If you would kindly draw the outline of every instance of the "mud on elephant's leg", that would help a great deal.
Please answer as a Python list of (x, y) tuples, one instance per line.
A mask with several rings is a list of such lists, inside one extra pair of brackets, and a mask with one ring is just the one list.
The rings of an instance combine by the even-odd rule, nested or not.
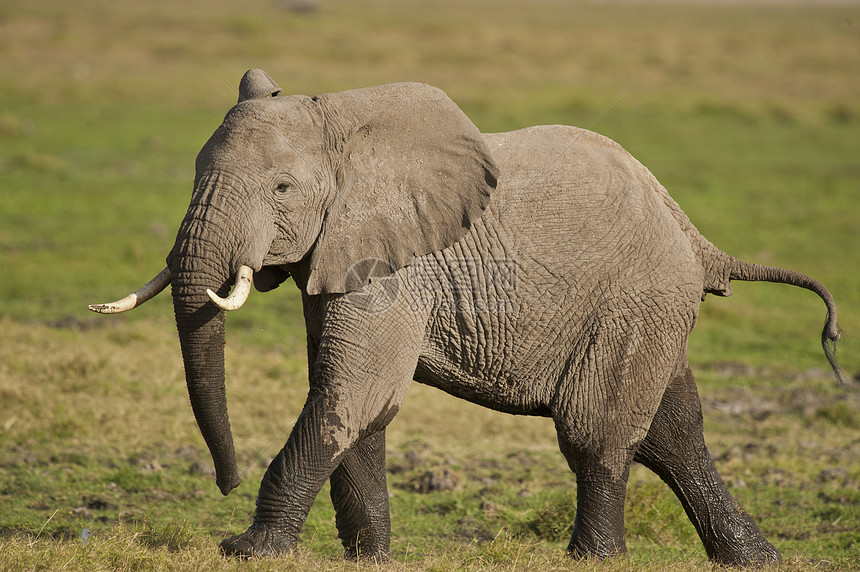
[(659, 410), (654, 418), (646, 438), (633, 458), (655, 472), (670, 486), (679, 498), (688, 516), (695, 526), (710, 559), (721, 564), (738, 566), (757, 565), (779, 562), (781, 558), (779, 551), (767, 541), (751, 517), (729, 493), (716, 470), (704, 442), (701, 407), (692, 373), (687, 364), (673, 380), (663, 396)]
[[(270, 465), (263, 478), (258, 495), (253, 523), (246, 532), (221, 541), (221, 549), (225, 555), (242, 557), (275, 556), (286, 553), (295, 548), (303, 525), (314, 501), (326, 480), (336, 472), (342, 461), (346, 459), (349, 470), (339, 472), (334, 482), (341, 482), (345, 478), (351, 478), (360, 473), (355, 467), (354, 460), (348, 459), (348, 452), (368, 426), (358, 422), (342, 429), (340, 442), (331, 438), (326, 423), (349, 419), (343, 408), (347, 406), (333, 391), (312, 391), (285, 446)], [(384, 425), (367, 430), (369, 433), (378, 434), (384, 439)], [(378, 527), (371, 527), (374, 532), (388, 538), (379, 528), (381, 521)], [(371, 411), (363, 408), (364, 403), (358, 403), (357, 411)], [(350, 495), (338, 484), (338, 491)], [(375, 455), (384, 459), (384, 450)], [(379, 495), (378, 486), (373, 501)], [(387, 514), (387, 495), (384, 509)]]
[[(279, 555), (290, 551), (296, 546), (300, 532), (315, 499), (327, 479), (336, 472), (342, 461), (346, 459), (348, 469), (337, 474), (334, 481), (339, 483), (360, 473), (353, 459), (349, 459), (348, 452), (364, 433), (381, 435), (377, 439), (385, 439), (382, 431), (394, 412), (375, 411), (369, 403), (359, 401), (353, 410), (369, 414), (381, 424), (373, 427), (346, 412), (354, 403), (341, 397), (340, 392), (323, 389), (315, 392), (312, 388), (305, 406), (284, 448), (272, 462), (263, 478), (258, 495), (253, 523), (246, 532), (222, 541), (221, 546), (224, 555), (246, 557)], [(385, 525), (381, 522), (370, 530), (385, 537), (384, 541), (378, 539), (370, 545), (378, 548), (381, 542), (387, 542), (387, 528), (384, 534), (380, 528)], [(367, 499), (368, 503), (376, 501), (384, 484), (375, 488), (373, 499)], [(369, 395), (378, 394), (378, 390), (367, 389), (356, 393)], [(350, 493), (338, 484), (339, 492), (349, 497)], [(384, 457), (384, 449), (376, 453), (377, 461)], [(391, 404), (395, 411), (399, 404), (399, 399)], [(339, 431), (335, 437), (331, 432), (332, 427)], [(387, 503), (378, 510), (387, 511)], [(359, 543), (363, 541), (358, 530)], [(402, 385), (408, 385), (408, 378)]]
[(366, 436), (349, 450), (331, 476), (331, 498), (336, 511), (336, 523), (339, 537), (343, 544), (346, 557), (352, 559), (370, 559), (379, 561), (388, 559), (391, 528), (385, 468), (385, 430)]
[[(360, 551), (382, 552), (388, 543), (387, 500), (384, 481), (384, 430), (397, 412), (412, 381), (426, 327), (426, 316), (412, 311), (406, 297), (400, 297), (384, 311), (370, 312), (348, 295), (330, 298), (321, 312), (322, 323), (314, 362), (310, 368), (310, 390), (306, 404), (284, 448), (267, 470), (260, 487), (253, 524), (246, 532), (221, 542), (225, 554), (244, 555), (278, 554), (292, 549), (313, 502), (326, 480), (333, 476), (333, 499), (338, 507), (338, 526), (348, 549), (351, 543)], [(371, 495), (362, 498), (356, 489), (370, 483)], [(352, 514), (348, 505), (358, 502), (359, 509)], [(370, 452), (372, 459), (360, 459), (361, 455)], [(362, 522), (362, 518), (372, 523), (368, 529)], [(362, 534), (369, 535), (366, 545)]]
[(224, 555), (243, 557), (274, 556), (288, 552), (296, 546), (301, 529), (314, 500), (328, 477), (339, 461), (342, 454), (338, 445), (321, 439), (318, 420), (324, 417), (332, 407), (325, 395), (311, 393), (304, 408), (285, 446), (270, 464), (263, 478), (258, 495), (253, 523), (246, 532), (223, 540), (220, 545)]

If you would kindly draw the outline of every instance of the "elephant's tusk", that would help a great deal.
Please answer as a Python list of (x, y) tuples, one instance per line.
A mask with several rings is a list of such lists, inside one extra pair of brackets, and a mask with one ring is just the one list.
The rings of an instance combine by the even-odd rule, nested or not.
[(135, 292), (118, 301), (106, 304), (96, 304), (87, 306), (91, 311), (104, 314), (112, 314), (121, 313), (132, 309), (142, 304), (155, 296), (159, 293), (171, 282), (172, 276), (169, 268), (165, 267), (162, 271), (151, 280)]
[(226, 299), (220, 297), (212, 289), (207, 289), (207, 293), (213, 302), (222, 309), (229, 311), (235, 310), (239, 308), (247, 301), (250, 291), (252, 283), (253, 271), (250, 267), (243, 265), (239, 269), (233, 289)]

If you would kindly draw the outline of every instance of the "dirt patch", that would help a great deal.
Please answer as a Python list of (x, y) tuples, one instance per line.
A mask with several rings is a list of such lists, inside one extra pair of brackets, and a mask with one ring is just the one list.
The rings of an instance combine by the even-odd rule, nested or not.
[(80, 533), (68, 527), (59, 528), (52, 530), (50, 534), (44, 532), (40, 533), (36, 533), (15, 527), (0, 527), (0, 539), (4, 540), (9, 539), (21, 539), (34, 540), (38, 538), (44, 539), (48, 539), (56, 541), (68, 541), (80, 538)]
[(450, 469), (446, 468), (427, 471), (421, 475), (418, 479), (412, 482), (412, 489), (417, 492), (424, 494), (434, 492), (448, 491), (456, 489), (460, 482), (460, 478), (457, 473)]
[[(740, 418), (745, 417), (760, 421), (774, 415), (791, 415), (809, 419), (817, 418), (830, 421), (837, 424), (842, 423), (848, 426), (856, 426), (860, 419), (860, 387), (853, 385), (838, 392), (833, 392), (831, 388), (823, 386), (822, 378), (806, 378), (801, 376), (790, 380), (790, 384), (783, 388), (732, 387), (714, 391), (702, 396), (702, 404), (706, 416), (708, 411), (715, 411), (733, 417)], [(806, 383), (813, 379), (819, 379), (818, 383)]]

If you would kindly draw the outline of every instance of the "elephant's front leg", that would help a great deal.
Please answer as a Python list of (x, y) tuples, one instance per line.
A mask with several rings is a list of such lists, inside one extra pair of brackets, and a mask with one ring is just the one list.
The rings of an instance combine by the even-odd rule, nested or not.
[(336, 523), (339, 537), (343, 543), (346, 558), (384, 560), (388, 557), (391, 528), (385, 467), (385, 431), (381, 430), (361, 440), (350, 449), (331, 476), (331, 498), (336, 511)]
[(328, 441), (323, 438), (319, 428), (327, 417), (336, 409), (333, 396), (312, 393), (285, 446), (270, 464), (262, 481), (258, 495), (253, 523), (245, 533), (223, 540), (220, 546), (226, 556), (273, 556), (287, 552), (295, 547), (303, 524), (313, 502), (326, 480), (338, 464), (346, 449), (346, 444)]
[[(333, 473), (339, 494), (352, 495), (342, 487), (345, 481), (364, 471), (348, 453), (355, 446), (360, 450), (377, 445), (377, 454), (372, 469), (384, 471), (384, 452), (373, 439), (384, 439), (383, 430), (397, 412), (413, 376), (424, 334), (425, 320), (406, 309), (399, 309), (396, 305), (381, 313), (368, 313), (349, 303), (349, 296), (343, 296), (324, 307), (319, 347), (311, 372), (311, 389), (306, 404), (284, 448), (271, 464), (263, 479), (258, 496), (254, 522), (246, 532), (223, 541), (221, 545), (225, 554), (249, 556), (281, 554), (293, 548), (312, 504), (324, 483)], [(379, 503), (380, 494), (372, 494), (356, 514), (344, 513), (345, 504), (339, 508), (339, 524), (343, 524), (341, 535), (351, 536), (347, 522), (369, 512), (387, 513), (387, 494), (384, 506), (368, 507), (367, 502)], [(371, 544), (374, 550), (387, 543), (387, 539), (374, 539)], [(388, 532), (371, 526), (370, 531), (387, 536)], [(361, 530), (356, 533), (361, 550)], [(345, 465), (335, 474), (335, 469), (345, 461)], [(384, 483), (376, 491), (384, 489)]]

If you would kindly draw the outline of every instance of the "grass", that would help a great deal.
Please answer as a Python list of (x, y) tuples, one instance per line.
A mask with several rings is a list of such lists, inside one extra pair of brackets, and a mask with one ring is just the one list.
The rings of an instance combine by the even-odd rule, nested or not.
[[(117, 298), (159, 271), (187, 205), (195, 154), (236, 98), (235, 87), (245, 69), (262, 66), (288, 91), (311, 94), (393, 81), (422, 80), (443, 87), (484, 132), (542, 123), (589, 125), (619, 141), (656, 174), (708, 239), (737, 257), (798, 269), (824, 281), (837, 299), (844, 336), (839, 357), (849, 378), (860, 373), (858, 272), (860, 137), (858, 7), (849, 4), (585, 3), (437, 0), (418, 3), (326, 1), (317, 14), (291, 14), (264, 0), (245, 3), (119, 3), (42, 1), (0, 8), (0, 397), (0, 569), (354, 569), (341, 561), (327, 489), (315, 503), (296, 554), (273, 561), (232, 562), (217, 556), (216, 541), (248, 526), (259, 481), (305, 399), (306, 372), (300, 301), (293, 287), (254, 297), (228, 324), (228, 368), (231, 417), (244, 483), (227, 498), (216, 493), (207, 452), (190, 413), (167, 295), (130, 314), (107, 319), (87, 314), (86, 304)], [(856, 385), (840, 390), (828, 376), (818, 340), (825, 309), (814, 295), (779, 285), (737, 284), (732, 299), (707, 299), (689, 349), (705, 408), (706, 437), (725, 481), (788, 560), (784, 570), (857, 569), (860, 546), (860, 407)], [(640, 466), (631, 473), (627, 510), (629, 556), (610, 563), (570, 563), (563, 554), (574, 515), (575, 486), (548, 421), (499, 415), (416, 385), (388, 433), (394, 570), (710, 569), (694, 530), (668, 489)], [(422, 493), (430, 476), (455, 487)], [(608, 110), (607, 105), (633, 81), (631, 89)]]
[[(272, 450), (267, 448), (298, 414), (304, 388), (301, 372), (286, 370), (284, 362), (298, 363), (300, 359), (252, 346), (230, 351), (231, 412), (241, 468), (247, 468), (242, 486), (225, 498), (213, 488), (209, 460), (187, 408), (173, 333), (146, 321), (78, 331), (4, 320), (0, 326), (17, 344), (4, 344), (0, 361), (4, 409), (4, 448), (1, 454), (3, 518), (0, 560), (12, 569), (33, 567), (36, 562), (69, 563), (71, 569), (99, 566), (231, 568), (213, 555), (218, 539), (242, 530), (250, 519), (256, 489)], [(568, 567), (562, 555), (574, 514), (574, 480), (556, 449), (550, 422), (499, 415), (416, 385), (389, 431), (389, 471), (396, 566), (406, 569), (495, 569), (519, 560), (531, 567)], [(737, 379), (705, 393), (707, 432), (723, 476), (769, 537), (802, 570), (802, 559), (836, 561), (849, 568), (857, 547), (858, 497), (857, 437), (857, 395), (834, 390), (829, 380)], [(681, 569), (704, 568), (704, 552), (675, 498), (653, 475), (637, 465), (631, 475), (626, 514), (630, 553), (621, 569), (673, 565)], [(298, 556), (254, 567), (315, 565), (340, 569), (332, 510), (324, 490), (312, 511)], [(442, 474), (446, 470), (454, 476), (454, 489), (418, 493), (426, 473)], [(85, 528), (93, 533), (85, 545), (80, 538)], [(704, 386), (720, 381), (712, 372)], [(28, 379), (23, 388), (8, 381)], [(141, 371), (149, 372), (142, 388)]]

